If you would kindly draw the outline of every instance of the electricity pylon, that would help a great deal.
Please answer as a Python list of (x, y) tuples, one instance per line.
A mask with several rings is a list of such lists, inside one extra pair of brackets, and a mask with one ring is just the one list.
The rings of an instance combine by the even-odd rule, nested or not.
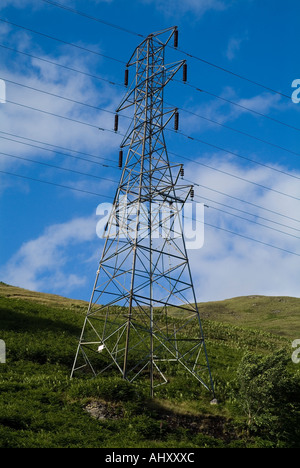
[(109, 370), (114, 367), (130, 382), (143, 378), (150, 382), (150, 390), (152, 397), (156, 387), (167, 383), (167, 375), (173, 364), (189, 373), (214, 394), (214, 390), (200, 317), (195, 294), (182, 226), (182, 212), (184, 204), (193, 192), (193, 187), (181, 185), (182, 165), (170, 165), (164, 135), (164, 129), (171, 119), (175, 118), (175, 129), (178, 128), (178, 109), (165, 110), (163, 99), (164, 88), (181, 68), (186, 81), (186, 62), (182, 61), (165, 65), (165, 49), (173, 37), (176, 48), (178, 39), (178, 30), (174, 27), (148, 36), (136, 49), (127, 65), (124, 84), (128, 85), (129, 67), (135, 67), (135, 79), (116, 112), (115, 127), (117, 132), (119, 112), (130, 107), (134, 107), (134, 116), (121, 145), (119, 164), (122, 168), (123, 152), (127, 149), (127, 155), (109, 219), (105, 229), (105, 244), (77, 350), (71, 376), (78, 370), (91, 371), (94, 376)]

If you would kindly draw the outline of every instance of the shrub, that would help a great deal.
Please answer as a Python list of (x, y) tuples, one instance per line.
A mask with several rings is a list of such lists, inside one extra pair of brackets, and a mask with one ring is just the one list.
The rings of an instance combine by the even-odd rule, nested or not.
[(270, 355), (266, 356), (261, 356), (250, 353), (246, 353), (239, 366), (236, 379), (236, 399), (246, 418), (249, 433), (256, 433), (262, 436), (267, 440), (280, 442), (288, 441), (290, 445), (295, 446), (299, 445), (300, 435), (300, 380), (298, 375), (292, 375), (288, 370), (288, 364), (291, 358), (282, 350)]

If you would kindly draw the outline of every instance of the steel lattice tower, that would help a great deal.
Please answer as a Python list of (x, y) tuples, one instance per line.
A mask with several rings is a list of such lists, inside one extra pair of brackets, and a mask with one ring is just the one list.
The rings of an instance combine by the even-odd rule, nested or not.
[(125, 78), (127, 83), (129, 67), (135, 67), (135, 79), (117, 110), (115, 126), (117, 132), (119, 112), (130, 107), (134, 108), (133, 120), (121, 145), (120, 162), (121, 168), (123, 151), (128, 151), (110, 217), (105, 229), (105, 244), (90, 302), (79, 342), (71, 375), (80, 370), (91, 371), (94, 376), (116, 367), (125, 379), (132, 382), (139, 378), (149, 380), (152, 397), (156, 387), (168, 382), (166, 376), (174, 364), (187, 371), (214, 394), (213, 385), (182, 227), (182, 209), (187, 199), (191, 194), (192, 186), (181, 185), (182, 165), (170, 165), (164, 137), (164, 127), (175, 117), (175, 129), (178, 124), (177, 109), (165, 110), (163, 100), (164, 88), (181, 68), (186, 76), (186, 62), (182, 61), (166, 65), (165, 60), (166, 47), (172, 38), (176, 47), (179, 33), (175, 27), (148, 36), (136, 49), (127, 66)]

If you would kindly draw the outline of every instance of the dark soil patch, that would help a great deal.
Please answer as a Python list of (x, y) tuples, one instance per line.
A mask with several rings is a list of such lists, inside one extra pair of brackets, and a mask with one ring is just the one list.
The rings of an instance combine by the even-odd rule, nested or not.
[(84, 409), (94, 418), (98, 420), (105, 420), (107, 419), (114, 420), (123, 418), (123, 411), (120, 405), (115, 405), (104, 402), (102, 402), (95, 400), (87, 404)]
[(229, 420), (221, 416), (205, 415), (198, 416), (169, 413), (170, 414), (163, 414), (161, 418), (163, 423), (173, 430), (180, 428), (186, 429), (192, 434), (202, 434), (229, 442), (229, 441), (239, 439), (236, 433), (236, 429)]
[[(155, 412), (154, 419), (161, 421), (161, 427), (172, 432), (180, 428), (187, 430), (193, 435), (200, 434), (205, 435), (228, 442), (238, 439), (237, 431), (232, 422), (224, 417), (211, 415), (189, 415), (163, 411), (160, 410), (159, 415)], [(110, 403), (94, 400), (87, 404), (84, 409), (90, 414), (90, 416), (98, 420), (115, 420), (122, 419), (124, 416), (122, 405)]]

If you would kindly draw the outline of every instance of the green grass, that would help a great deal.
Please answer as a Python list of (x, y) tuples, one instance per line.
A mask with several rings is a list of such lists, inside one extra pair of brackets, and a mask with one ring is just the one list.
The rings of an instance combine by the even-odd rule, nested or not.
[(216, 302), (205, 303), (200, 305), (201, 316), (208, 319), (230, 324), (238, 325), (248, 329), (251, 328), (276, 334), (290, 338), (295, 339), (295, 336), (300, 336), (300, 298), (281, 297), (249, 296), (247, 297), (238, 297), (233, 299)]
[[(207, 448), (278, 446), (280, 441), (270, 441), (261, 436), (246, 433), (245, 418), (235, 403), (232, 394), (237, 367), (247, 350), (266, 355), (283, 348), (291, 355), (291, 341), (300, 337), (299, 299), (255, 297), (249, 298), (238, 298), (218, 303), (201, 304), (204, 332), (219, 404), (215, 406), (210, 405), (211, 395), (183, 370), (170, 374), (168, 385), (159, 388), (153, 401), (143, 385), (132, 385), (122, 380), (117, 373), (95, 378), (69, 378), (86, 308), (86, 303), (47, 294), (34, 293), (0, 283), (0, 311), (1, 325), (0, 338), (6, 342), (7, 363), (0, 365), (0, 448), (32, 447), (37, 448), (130, 448), (134, 447), (157, 448)], [(108, 417), (98, 420), (91, 416), (85, 409), (90, 402), (95, 402), (106, 409)], [(291, 363), (291, 372), (295, 372), (297, 366)]]

